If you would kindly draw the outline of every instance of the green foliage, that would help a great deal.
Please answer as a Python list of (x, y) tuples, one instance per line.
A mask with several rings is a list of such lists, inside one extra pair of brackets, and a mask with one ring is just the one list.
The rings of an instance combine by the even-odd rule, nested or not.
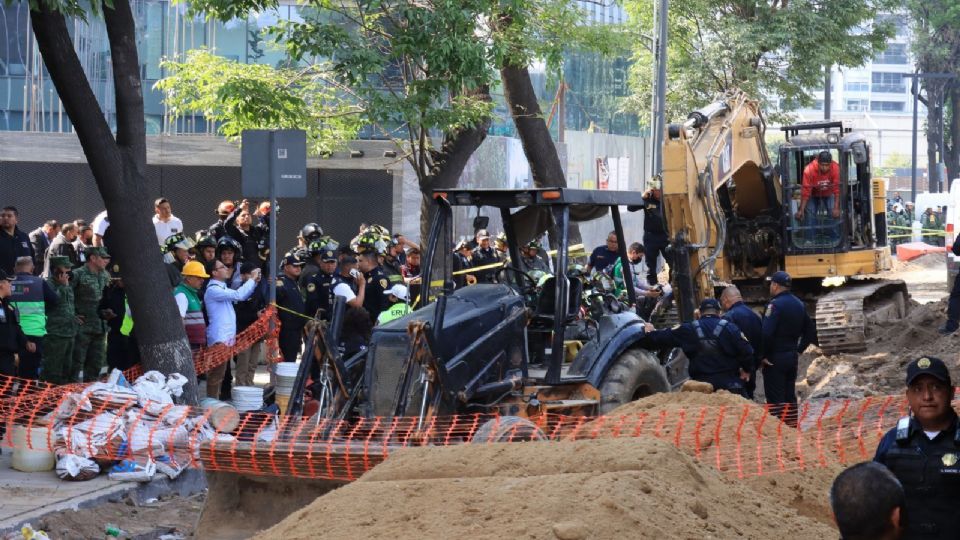
[(220, 57), (205, 49), (189, 51), (184, 62), (165, 60), (161, 65), (171, 74), (156, 83), (156, 88), (165, 94), (164, 100), (174, 117), (201, 114), (216, 123), (220, 134), (231, 140), (238, 140), (244, 129), (272, 129), (297, 128), (306, 130), (309, 151), (315, 155), (334, 151), (356, 135), (361, 123), (360, 110), (333, 90), (332, 86), (326, 83), (319, 67), (298, 70), (274, 68), (268, 65), (239, 63)]
[(907, 155), (896, 152), (888, 154), (881, 167), (875, 167), (874, 176), (881, 177), (888, 177), (893, 176), (894, 170), (900, 168), (909, 168), (912, 164), (911, 158)]
[[(685, 118), (687, 113), (712, 101), (717, 94), (733, 88), (740, 88), (752, 97), (766, 101), (764, 108), (774, 120), (785, 120), (788, 112), (777, 109), (777, 98), (801, 105), (811, 105), (810, 91), (823, 86), (824, 65), (859, 66), (883, 48), (893, 29), (887, 24), (871, 24), (877, 13), (892, 7), (892, 0), (776, 0), (772, 2), (756, 2), (752, 0), (687, 0), (670, 2), (669, 19), (667, 120)], [(649, 124), (654, 58), (648, 43), (638, 40), (635, 44), (631, 82), (634, 94), (626, 106), (640, 115), (642, 123)], [(654, 35), (653, 6), (656, 0), (627, 0), (625, 4), (635, 35)]]

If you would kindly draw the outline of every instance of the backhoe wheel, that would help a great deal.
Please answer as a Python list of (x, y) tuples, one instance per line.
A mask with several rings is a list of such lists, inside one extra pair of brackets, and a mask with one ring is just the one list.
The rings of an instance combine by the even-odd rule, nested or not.
[(505, 416), (489, 420), (479, 427), (471, 439), (471, 443), (518, 442), (537, 441), (546, 440), (546, 435), (540, 428), (525, 418), (513, 416)]
[(622, 405), (653, 394), (670, 391), (670, 385), (665, 372), (661, 366), (655, 353), (644, 349), (629, 349), (621, 354), (608, 371), (600, 386), (601, 396), (600, 413), (605, 414)]

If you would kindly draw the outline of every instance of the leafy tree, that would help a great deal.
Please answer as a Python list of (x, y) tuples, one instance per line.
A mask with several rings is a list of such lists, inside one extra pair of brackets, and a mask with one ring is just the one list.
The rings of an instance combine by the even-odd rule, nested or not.
[[(670, 3), (669, 16), (667, 118), (684, 118), (686, 114), (711, 102), (718, 93), (737, 88), (766, 103), (764, 108), (774, 121), (785, 120), (789, 111), (779, 110), (777, 98), (802, 106), (812, 104), (809, 92), (823, 86), (825, 65), (859, 66), (883, 48), (892, 31), (890, 24), (871, 24), (877, 14), (893, 5), (890, 0), (775, 0), (769, 3), (750, 0), (688, 0)], [(649, 107), (653, 85), (653, 54), (641, 39), (635, 45), (631, 82), (634, 94), (624, 105), (641, 116), (642, 122), (649, 125)], [(655, 0), (628, 0), (624, 3), (636, 34), (654, 35), (652, 12)]]
[[(960, 77), (960, 4), (951, 0), (911, 0), (906, 4), (913, 21), (913, 39), (912, 46), (917, 68), (922, 73), (953, 73)], [(942, 118), (945, 126), (943, 157), (948, 170), (948, 178), (960, 177), (960, 81), (953, 82), (923, 78), (921, 86), (924, 91), (927, 114), (928, 170), (933, 171), (937, 162), (937, 152), (940, 142), (940, 124)], [(931, 184), (936, 178), (930, 174)], [(940, 108), (940, 103), (945, 103), (946, 107)]]
[(360, 127), (360, 109), (339, 96), (333, 86), (324, 83), (325, 74), (320, 66), (298, 69), (276, 69), (268, 65), (240, 63), (220, 57), (205, 49), (188, 51), (185, 62), (166, 60), (161, 65), (171, 74), (155, 84), (165, 95), (164, 99), (173, 116), (200, 114), (216, 122), (219, 133), (229, 140), (238, 141), (245, 129), (303, 129), (307, 132), (308, 148), (315, 155), (333, 152), (346, 141), (355, 137)]
[(882, 166), (876, 168), (873, 175), (880, 177), (889, 177), (893, 175), (895, 169), (911, 167), (912, 162), (911, 157), (897, 152), (894, 152), (889, 154), (883, 162)]
[[(136, 47), (135, 24), (129, 0), (94, 1), (88, 4), (72, 0), (30, 0), (31, 25), (46, 68), (77, 134), (109, 216), (112, 232), (110, 247), (114, 261), (119, 263), (133, 316), (143, 364), (148, 369), (156, 369), (164, 373), (180, 372), (190, 381), (185, 390), (185, 401), (193, 404), (197, 400), (195, 374), (191, 351), (172, 295), (151, 220), (152, 206), (145, 177), (146, 163), (145, 123), (139, 60)], [(115, 93), (116, 133), (112, 132), (81, 65), (67, 23), (68, 16), (84, 19), (89, 15), (103, 18), (109, 43)]]

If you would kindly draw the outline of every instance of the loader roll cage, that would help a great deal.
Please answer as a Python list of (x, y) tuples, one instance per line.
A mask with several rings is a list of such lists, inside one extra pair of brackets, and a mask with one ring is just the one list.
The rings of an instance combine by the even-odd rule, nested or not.
[[(631, 267), (628, 260), (619, 206), (626, 206), (632, 210), (641, 208), (644, 203), (641, 193), (635, 192), (589, 190), (566, 188), (534, 188), (530, 189), (462, 189), (435, 190), (433, 194), (435, 205), (422, 271), (425, 280), (423, 288), (424, 304), (437, 300), (436, 319), (432, 325), (433, 333), (442, 330), (444, 297), (454, 292), (451, 277), (453, 240), (451, 232), (452, 207), (491, 207), (499, 210), (507, 240), (510, 258), (515, 266), (519, 260), (519, 246), (547, 232), (557, 245), (556, 254), (552, 261), (555, 281), (553, 305), (554, 310), (550, 355), (546, 358), (547, 368), (544, 380), (547, 385), (570, 381), (561, 377), (564, 354), (564, 329), (568, 322), (566, 315), (570, 312), (570, 282), (567, 275), (570, 222), (596, 219), (610, 212), (618, 242), (618, 255), (622, 262), (624, 283), (632, 283)], [(628, 299), (633, 306), (638, 306), (634, 287), (627, 287)], [(521, 285), (518, 277), (513, 275), (517, 287)]]

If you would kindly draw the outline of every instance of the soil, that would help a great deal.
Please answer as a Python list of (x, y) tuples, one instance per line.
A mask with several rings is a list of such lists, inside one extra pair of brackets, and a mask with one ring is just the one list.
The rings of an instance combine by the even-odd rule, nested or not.
[(77, 510), (67, 510), (48, 515), (33, 524), (35, 529), (47, 532), (52, 539), (63, 540), (83, 540), (104, 538), (107, 525), (113, 525), (123, 531), (119, 538), (124, 539), (154, 539), (166, 534), (186, 538), (192, 534), (204, 502), (203, 493), (190, 497), (173, 496), (162, 498), (156, 502), (137, 506), (131, 498), (121, 502), (108, 502), (94, 507)]
[[(352, 484), (325, 495), (256, 538), (314, 538), (355, 537), (410, 539), (447, 537), (561, 539), (598, 538), (773, 538), (789, 530), (792, 539), (835, 537), (826, 500), (829, 487), (840, 467), (827, 460), (826, 467), (791, 471), (792, 453), (785, 452), (786, 471), (777, 471), (771, 460), (771, 474), (740, 479), (727, 467), (717, 468), (711, 459), (696, 460), (697, 446), (685, 440), (676, 448), (670, 432), (676, 424), (663, 425), (664, 440), (656, 437), (616, 438), (554, 442), (468, 445), (440, 448), (421, 448), (402, 450)], [(709, 394), (688, 392), (656, 395), (621, 407), (611, 417), (671, 414), (682, 408), (705, 412), (705, 424), (712, 427), (721, 410), (747, 411), (752, 418), (745, 423), (752, 428), (765, 410), (728, 393)], [(699, 445), (702, 454), (711, 452), (712, 436)], [(729, 422), (723, 436), (736, 430), (735, 422)], [(776, 429), (776, 422), (768, 422), (763, 430)], [(357, 508), (377, 509), (372, 512), (356, 512)]]

